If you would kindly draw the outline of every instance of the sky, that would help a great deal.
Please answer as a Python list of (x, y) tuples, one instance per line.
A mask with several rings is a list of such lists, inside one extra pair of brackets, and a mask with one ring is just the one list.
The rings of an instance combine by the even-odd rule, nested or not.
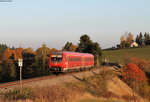
[(0, 44), (6, 44), (11, 47), (13, 46), (26, 48), (30, 47), (36, 49), (40, 47), (44, 42), (49, 48), (54, 48), (61, 49), (67, 42), (71, 42), (75, 44), (79, 43), (79, 38), (84, 34), (90, 35), (89, 36), (93, 42), (98, 42), (102, 48), (106, 48), (111, 47), (117, 45), (120, 41), (120, 37), (127, 32), (132, 32), (135, 37), (140, 32), (144, 33), (146, 32), (150, 32), (150, 0), (12, 0), (12, 2), (0, 2)]

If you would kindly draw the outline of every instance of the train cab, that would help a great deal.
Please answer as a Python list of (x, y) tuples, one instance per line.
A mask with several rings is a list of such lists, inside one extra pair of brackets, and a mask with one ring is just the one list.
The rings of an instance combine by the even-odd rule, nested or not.
[(50, 52), (49, 64), (50, 70), (55, 71), (62, 71), (63, 69), (63, 61), (64, 63), (63, 57), (63, 53), (53, 52), (51, 54)]

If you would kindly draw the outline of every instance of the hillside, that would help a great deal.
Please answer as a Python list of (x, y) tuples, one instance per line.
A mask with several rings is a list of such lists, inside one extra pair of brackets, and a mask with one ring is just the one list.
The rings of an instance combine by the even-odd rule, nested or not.
[(115, 50), (103, 51), (102, 54), (102, 60), (103, 62), (106, 58), (108, 62), (114, 62), (115, 64), (115, 62), (123, 64), (124, 62), (124, 58), (128, 57), (129, 55), (131, 57), (132, 56), (148, 60), (149, 62), (150, 60), (150, 53), (149, 55), (150, 50), (150, 46), (145, 47), (138, 48), (124, 49)]
[[(103, 67), (105, 68), (95, 71), (88, 72), (92, 74), (93, 75), (89, 77), (89, 75), (88, 73), (80, 75), (75, 75), (66, 76), (65, 79), (60, 79), (64, 82), (62, 83), (59, 82), (54, 84), (52, 82), (48, 84), (48, 82), (46, 86), (40, 87), (28, 88), (23, 89), (21, 97), (20, 98), (20, 93), (17, 94), (18, 91), (15, 89), (17, 91), (9, 91), (4, 94), (3, 98), (6, 98), (6, 100), (12, 99), (16, 99), (16, 101), (21, 102), (126, 102), (133, 101), (135, 97), (135, 99), (140, 100), (140, 102), (147, 102), (140, 97), (134, 93), (133, 93), (132, 89), (128, 87), (125, 83), (118, 78), (117, 77), (115, 72), (112, 67)], [(18, 100), (18, 98), (25, 99), (27, 98), (27, 100), (22, 101)], [(72, 77), (70, 80), (66, 77), (71, 77), (72, 76)], [(69, 81), (64, 81), (66, 79)]]

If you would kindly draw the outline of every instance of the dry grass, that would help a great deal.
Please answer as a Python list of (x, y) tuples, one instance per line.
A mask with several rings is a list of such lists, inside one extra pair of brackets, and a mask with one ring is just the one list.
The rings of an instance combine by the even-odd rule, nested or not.
[(140, 97), (133, 97), (133, 92), (131, 88), (130, 88), (124, 83), (116, 77), (116, 73), (113, 71), (104, 69), (103, 71), (102, 71), (98, 74), (95, 73), (95, 75), (89, 78), (85, 77), (86, 78), (78, 78), (79, 81), (77, 82), (67, 83), (61, 86), (56, 86), (58, 85), (52, 86), (39, 87), (32, 89), (32, 94), (28, 99), (24, 100), (16, 100), (13, 102), (134, 102), (134, 100), (140, 100), (139, 102), (146, 102), (148, 101), (144, 101), (141, 97), (141, 99), (138, 98)]
[(75, 96), (76, 96), (77, 93), (76, 90), (74, 90), (66, 88), (61, 87), (61, 88), (58, 86), (46, 86), (48, 87), (38, 88), (34, 89), (33, 94), (31, 98), (34, 102), (63, 102), (67, 101)]
[(21, 100), (25, 99), (30, 98), (31, 93), (31, 89), (29, 88), (23, 88), (20, 92), (20, 90), (21, 89), (17, 88), (13, 90), (6, 90), (5, 92), (1, 92), (1, 97), (3, 101), (12, 100), (16, 100), (23, 99)]

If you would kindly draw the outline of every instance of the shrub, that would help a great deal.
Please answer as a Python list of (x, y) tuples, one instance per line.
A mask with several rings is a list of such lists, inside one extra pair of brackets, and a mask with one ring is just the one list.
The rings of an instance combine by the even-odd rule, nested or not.
[(149, 100), (150, 94), (150, 86), (148, 84), (147, 79), (145, 73), (135, 64), (131, 63), (127, 65), (126, 66), (124, 69), (123, 80), (136, 92), (141, 96), (145, 98), (148, 98)]
[(131, 86), (134, 82), (138, 82), (142, 83), (145, 82), (143, 83), (147, 82), (147, 79), (144, 72), (135, 64), (131, 63), (127, 64), (123, 70), (124, 70), (123, 77), (124, 81), (129, 85)]
[(145, 72), (150, 72), (150, 64), (147, 60), (138, 58), (136, 57), (127, 57), (126, 60), (126, 64), (130, 63), (134, 63), (135, 64), (141, 69)]
[(126, 61), (125, 59), (126, 64), (131, 63), (132, 63), (136, 64), (139, 68), (143, 70), (148, 78), (150, 84), (150, 62), (144, 59), (142, 59), (135, 57), (126, 57)]
[(29, 88), (23, 88), (20, 93), (20, 89), (17, 88), (13, 90), (8, 90), (4, 92), (1, 93), (1, 96), (4, 101), (8, 100), (12, 100), (25, 99), (29, 98), (31, 95), (31, 89)]
[(69, 100), (71, 97), (72, 99), (74, 95), (75, 97), (75, 91), (72, 90), (67, 88), (61, 88), (55, 85), (56, 86), (47, 86), (40, 88), (38, 88), (34, 89), (31, 99), (32, 100), (35, 102), (61, 102)]

